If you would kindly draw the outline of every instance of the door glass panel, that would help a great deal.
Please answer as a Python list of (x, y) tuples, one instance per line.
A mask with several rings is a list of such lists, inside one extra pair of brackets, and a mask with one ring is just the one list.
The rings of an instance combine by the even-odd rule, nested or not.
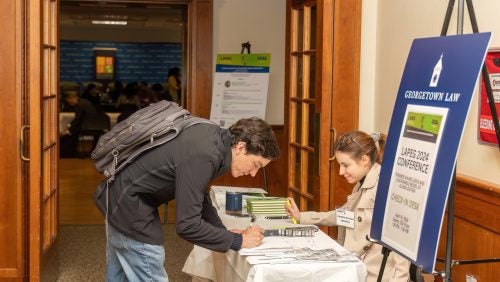
[(297, 56), (291, 56), (291, 60), (290, 67), (291, 67), (290, 74), (290, 82), (291, 80), (290, 87), (290, 98), (295, 97), (297, 97), (297, 90), (298, 92), (297, 88), (296, 90), (297, 84), (294, 82), (297, 81), (297, 71), (298, 60), (301, 59)]
[(304, 11), (305, 10), (301, 9), (297, 11), (297, 17), (298, 15), (297, 22), (297, 34), (296, 32), (297, 38), (297, 51), (302, 51), (303, 49), (303, 42), (304, 32), (303, 28), (304, 20)]
[(316, 131), (317, 133), (318, 128), (316, 128), (317, 126), (315, 110), (315, 104), (308, 104), (309, 109), (308, 112), (308, 136), (307, 141), (308, 141), (307, 145), (310, 147), (315, 148), (316, 146), (315, 139), (317, 136)]
[(301, 198), (299, 194), (295, 193), (294, 194), (293, 192), (292, 197), (298, 206), (301, 211), (306, 211), (301, 207), (300, 202)]
[(307, 184), (307, 192), (312, 195), (314, 195), (314, 192), (315, 188), (320, 188), (316, 186), (320, 185), (319, 184), (319, 172), (317, 163), (315, 160), (316, 155), (315, 152), (309, 152), (308, 155), (308, 163)]
[(303, 77), (302, 72), (303, 72), (302, 67), (303, 63), (302, 60), (302, 56), (301, 56), (297, 58), (297, 67), (296, 71), (297, 75), (296, 80), (296, 97), (301, 98), (302, 96), (303, 89), (302, 88), (302, 81)]
[(295, 187), (300, 189), (301, 185), (301, 150), (299, 149), (298, 148), (295, 152), (295, 182), (294, 180)]
[[(294, 164), (297, 163), (296, 158), (296, 154), (297, 148), (293, 146), (290, 146), (289, 149), (289, 162)], [(295, 183), (296, 178), (290, 178), (289, 182), (289, 186), (292, 187), (298, 187), (299, 185)], [(289, 166), (290, 173), (291, 175), (295, 175), (296, 171), (296, 166), (291, 166), (290, 168)]]
[(317, 10), (316, 6), (311, 6), (310, 11), (310, 48), (311, 50), (315, 50), (316, 48), (316, 28), (317, 14)]
[(309, 82), (310, 80), (309, 87), (309, 98), (315, 99), (314, 98), (316, 97), (315, 93), (316, 87), (315, 88), (316, 74), (316, 58), (315, 54), (311, 54), (309, 57), (309, 65), (310, 63), (309, 70)]
[(306, 208), (303, 210), (310, 211), (315, 210), (314, 208), (314, 204), (313, 200), (310, 199), (306, 199)]
[(302, 130), (302, 103), (297, 103), (296, 106), (296, 116), (295, 114), (296, 120), (295, 130), (296, 134), (295, 139), (294, 141), (299, 144), (301, 144)]

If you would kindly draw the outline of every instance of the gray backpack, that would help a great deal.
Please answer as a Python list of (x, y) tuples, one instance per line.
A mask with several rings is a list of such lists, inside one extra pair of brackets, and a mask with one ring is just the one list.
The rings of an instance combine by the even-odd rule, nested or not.
[(121, 170), (144, 152), (167, 142), (174, 138), (184, 129), (195, 124), (202, 123), (214, 123), (208, 120), (191, 116), (190, 112), (173, 102), (163, 100), (138, 110), (126, 119), (113, 126), (110, 131), (101, 136), (96, 146), (91, 155), (96, 169), (107, 177), (108, 181), (112, 181)]

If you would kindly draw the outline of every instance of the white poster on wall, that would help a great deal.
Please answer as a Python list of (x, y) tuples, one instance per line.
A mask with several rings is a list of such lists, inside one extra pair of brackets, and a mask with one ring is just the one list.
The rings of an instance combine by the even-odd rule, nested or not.
[(269, 72), (270, 54), (219, 54), (217, 58), (216, 70), (214, 79), (212, 101), (210, 119), (223, 128), (227, 128), (242, 118), (254, 117), (265, 118), (269, 80)]

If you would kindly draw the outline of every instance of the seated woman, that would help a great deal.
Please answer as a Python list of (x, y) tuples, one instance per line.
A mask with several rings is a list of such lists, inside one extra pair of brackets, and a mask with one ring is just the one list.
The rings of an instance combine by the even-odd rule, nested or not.
[[(354, 216), (350, 219), (352, 224), (342, 224), (337, 221), (337, 210), (325, 212), (301, 212), (292, 198), (289, 198), (291, 205), (286, 206), (288, 214), (292, 216), (302, 224), (312, 224), (330, 226), (338, 226), (338, 241), (348, 250), (355, 252), (365, 264), (367, 269), (367, 282), (377, 281), (383, 257), (381, 245), (372, 243), (366, 239), (370, 232), (371, 224), (380, 169), (381, 158), (385, 142), (385, 136), (378, 134), (369, 135), (360, 131), (353, 131), (342, 134), (334, 146), (335, 158), (340, 166), (339, 174), (352, 184), (356, 184), (351, 194), (347, 197), (347, 202), (339, 209), (354, 212)], [(409, 277), (410, 262), (395, 252), (391, 252), (388, 258), (383, 275), (382, 281), (396, 281), (407, 282)]]

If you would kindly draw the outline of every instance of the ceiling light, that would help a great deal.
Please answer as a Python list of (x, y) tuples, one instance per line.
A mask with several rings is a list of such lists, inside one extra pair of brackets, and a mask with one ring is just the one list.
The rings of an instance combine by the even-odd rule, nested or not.
[(127, 21), (122, 21), (104, 20), (92, 20), (92, 24), (112, 25), (127, 25)]

